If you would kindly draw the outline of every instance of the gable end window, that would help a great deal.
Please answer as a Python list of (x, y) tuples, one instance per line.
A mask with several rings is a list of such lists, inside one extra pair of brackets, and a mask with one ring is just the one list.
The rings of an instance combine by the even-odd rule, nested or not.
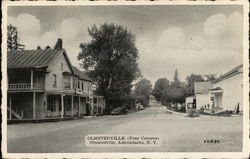
[(57, 78), (56, 74), (53, 74), (53, 88), (57, 88)]
[(61, 71), (63, 71), (63, 63), (61, 63)]

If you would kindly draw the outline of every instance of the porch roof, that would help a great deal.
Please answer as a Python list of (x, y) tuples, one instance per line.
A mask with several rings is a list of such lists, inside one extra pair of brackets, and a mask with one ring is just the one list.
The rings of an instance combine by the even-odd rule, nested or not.
[(222, 93), (223, 91), (224, 90), (220, 87), (215, 87), (217, 88), (210, 89), (209, 92), (212, 93)]

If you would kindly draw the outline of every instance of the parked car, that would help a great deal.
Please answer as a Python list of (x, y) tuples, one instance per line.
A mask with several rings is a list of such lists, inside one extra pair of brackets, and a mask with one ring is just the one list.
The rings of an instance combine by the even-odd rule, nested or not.
[(128, 108), (127, 110), (126, 106), (121, 106), (123, 107), (118, 107), (114, 109), (111, 111), (111, 115), (126, 115), (128, 112)]

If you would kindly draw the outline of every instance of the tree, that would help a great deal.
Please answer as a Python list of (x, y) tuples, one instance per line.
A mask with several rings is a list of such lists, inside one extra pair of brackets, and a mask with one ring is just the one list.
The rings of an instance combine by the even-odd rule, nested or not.
[(163, 102), (167, 100), (167, 94), (169, 87), (169, 80), (166, 78), (162, 78), (158, 79), (155, 83), (153, 93), (153, 94), (157, 100), (163, 103)]
[(18, 38), (18, 32), (16, 27), (12, 25), (8, 25), (7, 28), (7, 47), (8, 51), (15, 50), (22, 50), (24, 49), (24, 45), (20, 44), (19, 45)]
[(178, 88), (182, 87), (181, 86), (181, 83), (178, 76), (179, 76), (178, 70), (176, 68), (174, 75), (173, 84), (172, 82), (173, 87)]
[(178, 106), (177, 108), (177, 103), (181, 103), (181, 104), (185, 102), (185, 98), (183, 90), (183, 88), (179, 88), (175, 87), (172, 86), (169, 91), (169, 98), (171, 102), (175, 104), (177, 110)]
[(213, 81), (217, 79), (217, 74), (207, 74), (206, 76), (205, 74), (206, 81)]
[(147, 105), (148, 105), (150, 94), (151, 96), (152, 90), (152, 85), (150, 81), (146, 79), (141, 79), (140, 81), (135, 84), (135, 91), (134, 91), (136, 96), (141, 96), (143, 97), (145, 101), (144, 102), (144, 106)]
[(82, 64), (81, 66), (85, 69), (88, 75), (98, 83), (98, 87), (95, 93), (105, 96), (108, 112), (113, 108), (124, 104), (124, 97), (130, 96), (132, 87), (132, 82), (139, 77), (139, 71), (137, 62), (138, 58), (138, 51), (135, 45), (135, 36), (128, 30), (120, 25), (112, 24), (108, 24), (104, 23), (98, 27), (94, 25), (88, 29), (88, 33), (92, 39), (90, 43), (81, 43), (80, 45), (81, 51), (78, 56), (78, 60), (81, 60)]

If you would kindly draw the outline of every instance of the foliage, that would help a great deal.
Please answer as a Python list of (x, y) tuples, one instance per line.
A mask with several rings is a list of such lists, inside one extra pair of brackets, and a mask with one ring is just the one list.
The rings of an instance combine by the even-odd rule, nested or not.
[[(183, 88), (182, 82), (181, 84), (179, 77), (178, 78), (179, 73), (178, 75), (178, 71), (176, 68), (174, 75), (173, 81), (170, 86), (170, 89), (168, 94), (169, 94), (168, 96), (170, 101), (173, 103), (178, 104), (176, 103), (181, 103), (185, 102), (185, 98)], [(176, 108), (177, 110), (177, 106), (176, 104)]]
[(207, 74), (206, 76), (205, 74), (206, 80), (207, 81), (213, 81), (217, 79), (217, 74)]
[(153, 95), (155, 96), (156, 100), (160, 101), (162, 102), (167, 100), (168, 98), (168, 90), (170, 86), (169, 84), (169, 80), (166, 78), (162, 78), (158, 79), (155, 83), (153, 91)]
[(8, 51), (15, 50), (22, 50), (24, 49), (24, 45), (19, 44), (18, 39), (18, 32), (16, 27), (12, 25), (8, 25), (7, 28), (7, 47)]
[(134, 92), (136, 96), (141, 96), (140, 99), (140, 100), (143, 99), (144, 101), (140, 103), (144, 106), (148, 105), (149, 101), (149, 98), (152, 92), (152, 85), (150, 81), (146, 79), (141, 79), (140, 81), (135, 84), (135, 90)]
[(89, 34), (92, 39), (90, 43), (81, 43), (80, 45), (81, 51), (78, 56), (78, 59), (82, 61), (82, 67), (86, 70), (88, 75), (97, 82), (98, 86), (96, 93), (104, 96), (109, 110), (113, 107), (116, 107), (120, 105), (123, 105), (126, 99), (125, 97), (130, 96), (132, 87), (132, 82), (139, 77), (140, 73), (137, 62), (138, 58), (138, 51), (135, 45), (135, 36), (128, 30), (120, 25), (112, 24), (108, 24), (104, 23), (98, 27), (94, 25), (88, 29)]
[(185, 97), (183, 91), (183, 89), (181, 88), (172, 87), (169, 92), (169, 97), (171, 102), (176, 104), (179, 103), (184, 103), (185, 101)]
[(188, 109), (187, 112), (189, 117), (199, 117), (200, 115), (200, 114), (199, 110), (193, 109)]
[(141, 104), (145, 107), (147, 107), (149, 104), (149, 98), (145, 96), (141, 95), (136, 95), (138, 96), (135, 96), (136, 103), (140, 103)]
[(171, 85), (175, 88), (180, 88), (181, 87), (181, 83), (178, 76), (179, 76), (178, 70), (176, 68), (174, 75), (173, 81)]

